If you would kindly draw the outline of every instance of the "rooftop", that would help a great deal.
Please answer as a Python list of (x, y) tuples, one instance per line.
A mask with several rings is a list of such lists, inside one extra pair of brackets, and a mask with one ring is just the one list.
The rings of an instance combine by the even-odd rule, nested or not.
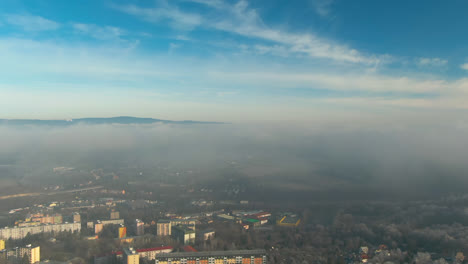
[(281, 223), (288, 224), (296, 224), (300, 219), (298, 217), (286, 216), (282, 222), (281, 220)]
[(124, 251), (126, 255), (134, 255), (138, 254), (137, 251), (132, 248), (125, 248)]
[(157, 251), (166, 250), (171, 250), (174, 248), (171, 246), (167, 246), (163, 247), (157, 247), (153, 248), (139, 249), (135, 250), (139, 253), (142, 252)]
[(246, 250), (224, 251), (216, 251), (194, 252), (188, 252), (166, 253), (162, 253), (157, 255), (157, 258), (178, 258), (185, 257), (189, 258), (204, 257), (211, 257), (234, 256), (247, 256), (266, 255), (266, 251), (261, 249), (259, 250)]
[(194, 230), (189, 228), (186, 226), (180, 225), (176, 225), (178, 226), (173, 226), (173, 228), (178, 229), (181, 231), (185, 232), (186, 233), (192, 233), (196, 232)]

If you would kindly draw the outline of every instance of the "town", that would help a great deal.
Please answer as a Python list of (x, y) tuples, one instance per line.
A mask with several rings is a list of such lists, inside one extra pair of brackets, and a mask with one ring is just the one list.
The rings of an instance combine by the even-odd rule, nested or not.
[[(428, 207), (423, 203), (411, 203), (403, 206), (397, 203), (363, 203), (308, 202), (302, 205), (296, 204), (289, 198), (265, 200), (258, 195), (252, 196), (248, 192), (266, 191), (260, 187), (251, 185), (240, 176), (232, 175), (214, 185), (206, 181), (186, 182), (198, 172), (194, 171), (178, 172), (165, 171), (171, 178), (161, 177), (162, 181), (150, 183), (141, 172), (129, 173), (127, 169), (116, 172), (106, 172), (100, 169), (77, 175), (76, 169), (58, 169), (53, 170), (57, 177), (66, 178), (71, 175), (75, 178), (75, 185), (53, 185), (43, 181), (43, 192), (17, 197), (3, 197), (4, 207), (0, 220), (4, 227), (0, 229), (0, 259), (9, 263), (93, 263), (97, 264), (116, 263), (263, 263), (321, 263), (325, 261), (333, 263), (382, 263), (386, 261), (405, 262), (414, 259), (430, 259), (460, 263), (464, 262), (464, 248), (455, 240), (441, 247), (449, 250), (436, 252), (424, 247), (421, 240), (423, 229), (405, 230), (406, 226), (392, 223), (383, 226), (373, 219), (373, 210), (385, 210), (393, 213), (392, 217), (406, 218), (416, 210), (426, 215), (444, 204), (460, 207), (466, 196), (427, 202), (435, 205)], [(434, 244), (435, 248), (442, 246)]]

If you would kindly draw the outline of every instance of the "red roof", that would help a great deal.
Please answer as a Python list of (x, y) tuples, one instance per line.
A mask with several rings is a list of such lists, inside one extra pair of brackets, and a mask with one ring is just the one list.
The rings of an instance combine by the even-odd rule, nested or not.
[(144, 252), (155, 251), (170, 250), (168, 249), (172, 250), (174, 248), (171, 246), (166, 246), (164, 247), (157, 247), (153, 248), (139, 249), (135, 250), (139, 253)]
[(271, 213), (267, 212), (259, 212), (261, 213), (257, 213), (253, 215), (261, 217), (262, 216), (271, 215)]
[[(171, 250), (174, 248), (171, 246), (165, 246), (163, 247), (148, 248), (144, 249), (137, 249), (136, 251), (139, 253), (153, 251)], [(101, 255), (97, 255), (97, 257), (103, 257), (113, 255), (122, 255), (123, 253), (123, 251), (116, 251), (114, 252)]]
[(198, 251), (191, 246), (188, 245), (183, 247), (184, 251), (189, 252), (196, 252)]

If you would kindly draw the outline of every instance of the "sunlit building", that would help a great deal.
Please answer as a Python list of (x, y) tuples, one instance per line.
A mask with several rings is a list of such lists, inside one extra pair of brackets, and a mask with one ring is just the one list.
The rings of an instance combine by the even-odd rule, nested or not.
[(201, 263), (212, 264), (218, 263), (247, 264), (266, 264), (266, 250), (240, 250), (238, 251), (219, 251), (197, 252), (188, 252), (168, 253), (164, 253), (157, 255), (155, 260), (155, 264), (197, 264)]
[(170, 236), (171, 234), (171, 222), (168, 220), (159, 220), (157, 223), (157, 236)]
[(29, 260), (29, 264), (32, 264), (40, 262), (40, 247), (38, 246), (34, 247), (30, 245), (25, 246), (27, 247), (20, 248), (20, 257), (22, 258), (25, 256), (27, 256)]
[(40, 248), (39, 246), (33, 247), (32, 245), (28, 245), (25, 247), (18, 247), (11, 249), (5, 250), (7, 249), (0, 250), (0, 259), (1, 263), (23, 263), (24, 259), (27, 259), (27, 263), (32, 264), (40, 262)]
[(123, 252), (123, 263), (126, 264), (139, 264), (140, 255), (139, 255), (137, 251), (136, 251), (132, 248), (125, 248)]
[(118, 238), (123, 239), (121, 238), (126, 238), (127, 236), (127, 228), (124, 226), (120, 226), (118, 230)]
[(5, 240), (10, 239), (21, 239), (25, 238), (29, 234), (49, 233), (70, 232), (81, 232), (81, 223), (65, 223), (63, 224), (45, 224), (34, 226), (21, 227), (17, 227), (9, 228), (7, 227), (0, 229), (0, 238)]
[(103, 225), (104, 226), (101, 222), (98, 221), (94, 226), (95, 232), (95, 234), (99, 234), (103, 229)]
[(140, 236), (144, 235), (144, 222), (138, 219), (136, 219), (135, 222), (135, 232), (137, 236)]
[(75, 212), (74, 214), (73, 212), (73, 222), (78, 222), (76, 223), (81, 222), (81, 217), (79, 213)]

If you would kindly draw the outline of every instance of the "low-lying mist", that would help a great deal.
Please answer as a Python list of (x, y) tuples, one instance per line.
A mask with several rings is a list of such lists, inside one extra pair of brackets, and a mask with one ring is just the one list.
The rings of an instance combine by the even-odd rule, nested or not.
[[(152, 125), (81, 125), (61, 127), (0, 126), (0, 178), (39, 180), (51, 173), (53, 168), (63, 166), (87, 170), (102, 168), (109, 170), (113, 168), (134, 167), (149, 170), (158, 166), (186, 170), (194, 170), (208, 173), (227, 167), (234, 168), (240, 175), (263, 182), (267, 185), (310, 193), (319, 192), (331, 195), (353, 196), (357, 193), (368, 193), (377, 198), (384, 193), (388, 196), (402, 197), (406, 195), (413, 197), (462, 192), (467, 181), (468, 164), (467, 160), (468, 148), (467, 128), (462, 126), (454, 127), (391, 129), (387, 130), (366, 128), (342, 129), (310, 126), (240, 125), (227, 124), (219, 125), (177, 125), (156, 124)], [(208, 177), (223, 177), (214, 173)]]

